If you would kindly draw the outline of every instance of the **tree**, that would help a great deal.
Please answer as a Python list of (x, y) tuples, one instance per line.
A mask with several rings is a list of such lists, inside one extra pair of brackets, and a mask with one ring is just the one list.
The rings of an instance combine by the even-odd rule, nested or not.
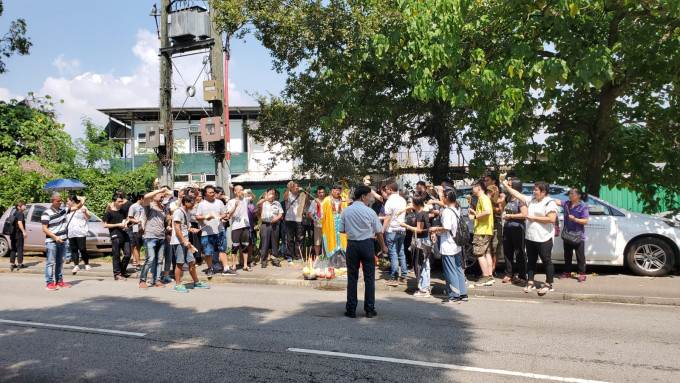
[[(470, 166), (475, 175), (496, 163), (512, 159), (519, 163), (515, 171), (527, 180), (546, 180), (585, 186), (587, 191), (598, 196), (601, 185), (627, 187), (639, 192), (652, 209), (654, 189), (660, 187), (678, 193), (678, 83), (680, 44), (679, 1), (556, 0), (552, 1), (492, 0), (486, 1), (442, 0), (289, 0), (268, 1), (242, 0), (236, 8), (223, 8), (224, 19), (250, 20), (255, 36), (271, 51), (275, 68), (288, 74), (287, 86), (282, 95), (259, 98), (264, 111), (258, 127), (247, 130), (257, 139), (269, 139), (286, 145), (284, 156), (302, 160), (302, 169), (344, 177), (372, 169), (385, 171), (393, 161), (389, 154), (424, 137), (438, 149), (432, 175), (435, 181), (447, 172), (451, 145), (467, 144), (476, 152)], [(544, 143), (534, 138), (541, 134), (548, 136)]]
[(104, 128), (97, 126), (88, 118), (83, 118), (82, 122), (85, 128), (85, 138), (76, 140), (78, 146), (80, 159), (85, 163), (88, 168), (93, 168), (98, 164), (107, 167), (111, 160), (115, 158), (116, 154), (120, 152), (123, 146), (123, 142), (115, 142), (112, 138), (108, 137)]
[[(32, 45), (32, 43), (28, 37), (26, 37), (26, 24), (24, 19), (18, 19), (11, 22), (9, 31), (0, 39), (0, 55), (9, 58), (14, 54), (25, 55), (29, 54), (29, 49)], [(1, 74), (7, 71), (6, 67), (2, 59), (0, 57), (0, 74)], [(2, 0), (0, 0), (0, 17), (4, 10), (4, 9)]]

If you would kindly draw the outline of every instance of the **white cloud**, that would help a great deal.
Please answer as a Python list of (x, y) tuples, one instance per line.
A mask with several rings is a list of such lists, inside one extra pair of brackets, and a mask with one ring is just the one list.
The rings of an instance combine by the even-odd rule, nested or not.
[(75, 59), (68, 61), (64, 61), (64, 54), (60, 54), (52, 63), (59, 71), (59, 75), (73, 75), (79, 73), (81, 70), (80, 60)]
[[(37, 95), (49, 95), (56, 100), (64, 99), (64, 104), (56, 104), (55, 108), (60, 122), (64, 123), (66, 131), (75, 138), (83, 137), (82, 117), (90, 117), (94, 123), (102, 126), (107, 123), (107, 117), (95, 109), (107, 108), (154, 107), (159, 104), (160, 62), (158, 53), (159, 42), (155, 34), (147, 30), (140, 30), (137, 35), (137, 41), (132, 50), (138, 62), (132, 73), (116, 76), (113, 72), (105, 73), (81, 72), (78, 59), (64, 61), (63, 56), (57, 57), (53, 63), (60, 71), (60, 78), (48, 77)], [(179, 107), (186, 101), (186, 107), (197, 107), (202, 105), (207, 109), (209, 104), (203, 100), (202, 89), (202, 82), (205, 78), (205, 72), (201, 73), (203, 54), (174, 58), (173, 79), (173, 106)], [(228, 84), (230, 105), (255, 105), (254, 100), (238, 90), (236, 84), (230, 80)], [(196, 81), (196, 96), (187, 100), (185, 92), (186, 87), (182, 77), (190, 85)], [(9, 97), (9, 91), (0, 88), (0, 100)], [(68, 71), (79, 71), (71, 74), (62, 73)]]
[(21, 100), (26, 97), (24, 96), (14, 94), (8, 89), (4, 88), (0, 88), (0, 101), (3, 101), (8, 102), (13, 99), (17, 100)]

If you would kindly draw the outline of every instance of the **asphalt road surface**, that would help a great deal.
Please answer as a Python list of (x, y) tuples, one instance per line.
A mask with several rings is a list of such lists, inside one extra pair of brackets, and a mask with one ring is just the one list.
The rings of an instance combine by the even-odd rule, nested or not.
[(131, 382), (205, 381), (228, 382), (411, 382), (604, 381), (608, 382), (675, 381), (680, 374), (679, 330), (680, 307), (479, 298), (455, 305), (443, 305), (438, 298), (418, 299), (401, 292), (377, 292), (376, 318), (365, 318), (360, 310), (356, 319), (343, 317), (345, 291), (260, 285), (214, 284), (210, 290), (192, 290), (188, 293), (174, 293), (170, 286), (141, 291), (133, 279), (125, 282), (77, 277), (72, 288), (51, 292), (45, 290), (42, 276), (0, 273), (0, 381)]

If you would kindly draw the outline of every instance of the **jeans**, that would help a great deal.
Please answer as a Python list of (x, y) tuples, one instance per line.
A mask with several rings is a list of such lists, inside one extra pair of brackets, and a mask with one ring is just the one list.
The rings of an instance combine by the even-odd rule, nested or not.
[(52, 242), (46, 243), (47, 257), (47, 261), (45, 271), (46, 283), (48, 284), (52, 282), (57, 283), (63, 281), (62, 269), (67, 246), (65, 241), (61, 243)]
[(67, 242), (67, 241), (64, 242), (66, 243), (65, 250), (65, 258), (63, 259), (70, 261), (72, 260), (72, 252), (71, 248)]
[(526, 241), (526, 251), (528, 259), (528, 281), (534, 282), (534, 277), (537, 271), (537, 261), (539, 257), (543, 263), (546, 274), (546, 283), (551, 284), (553, 283), (554, 266), (551, 259), (551, 254), (553, 246), (553, 240), (551, 239), (544, 242), (537, 242), (529, 240)]
[(396, 280), (399, 276), (399, 264), (401, 264), (401, 278), (407, 278), (407, 271), (406, 258), (404, 250), (404, 246), (405, 232), (388, 232), (386, 235), (386, 245), (388, 247), (391, 265), (391, 278)]
[(430, 286), (430, 261), (429, 259), (425, 259), (420, 274), (419, 283), (418, 283), (420, 291), (428, 291)]
[(11, 240), (10, 262), (13, 266), (16, 260), (19, 264), (23, 264), (23, 258), (24, 238), (22, 233), (18, 230), (15, 231), (19, 232), (12, 235)]
[(162, 268), (162, 260), (159, 258), (164, 255), (165, 247), (165, 238), (148, 238), (144, 240), (144, 246), (146, 250), (146, 254), (145, 261), (140, 273), (140, 282), (145, 282), (147, 274), (151, 268), (152, 276), (152, 283), (160, 280)]
[(586, 263), (584, 249), (584, 245), (585, 241), (582, 240), (579, 244), (575, 246), (567, 243), (563, 241), (564, 255), (564, 272), (570, 273), (571, 271), (573, 253), (576, 252), (576, 257), (579, 274), (585, 275), (586, 271)]
[(367, 239), (362, 241), (357, 241), (349, 240), (348, 242), (346, 255), (348, 280), (346, 309), (350, 311), (355, 311), (358, 304), (357, 295), (357, 285), (360, 262), (362, 265), (365, 288), (364, 305), (364, 310), (367, 311), (375, 308), (375, 265), (374, 246), (373, 239)]
[(449, 298), (458, 297), (462, 295), (467, 295), (467, 289), (466, 282), (461, 262), (462, 252), (455, 255), (446, 255), (442, 254), (442, 263), (445, 275), (446, 287), (446, 291)]
[[(123, 237), (112, 238), (112, 262), (113, 276), (127, 274), (127, 267), (129, 263), (131, 256), (131, 250), (129, 238), (127, 236)], [(121, 262), (121, 249), (123, 252), (123, 257)]]

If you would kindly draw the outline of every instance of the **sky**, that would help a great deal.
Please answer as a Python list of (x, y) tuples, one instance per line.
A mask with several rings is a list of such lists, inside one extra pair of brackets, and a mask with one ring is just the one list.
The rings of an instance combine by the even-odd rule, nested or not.
[[(3, 0), (4, 11), (0, 19), (0, 36), (8, 31), (11, 21), (22, 18), (27, 22), (27, 34), (32, 42), (29, 55), (3, 58), (8, 71), (0, 75), (0, 100), (23, 99), (31, 92), (38, 96), (50, 95), (55, 101), (63, 99), (64, 103), (55, 105), (58, 121), (65, 124), (65, 130), (75, 138), (84, 137), (84, 128), (81, 122), (83, 117), (92, 119), (95, 124), (105, 126), (109, 118), (96, 110), (102, 108), (157, 107), (159, 100), (159, 43), (155, 21), (149, 13), (154, 3), (160, 4), (160, 0), (126, 0), (106, 1), (64, 0)], [(253, 94), (278, 94), (285, 86), (285, 76), (273, 70), (269, 52), (252, 36), (243, 41), (232, 40), (229, 68), (229, 105), (234, 106), (256, 105)], [(175, 58), (173, 105), (179, 107), (185, 102), (188, 107), (209, 106), (202, 100), (201, 83), (206, 77), (202, 61), (207, 53)], [(187, 99), (185, 93), (186, 83), (192, 84), (198, 79), (196, 97)], [(205, 1), (193, 1), (197, 5), (204, 5)]]

